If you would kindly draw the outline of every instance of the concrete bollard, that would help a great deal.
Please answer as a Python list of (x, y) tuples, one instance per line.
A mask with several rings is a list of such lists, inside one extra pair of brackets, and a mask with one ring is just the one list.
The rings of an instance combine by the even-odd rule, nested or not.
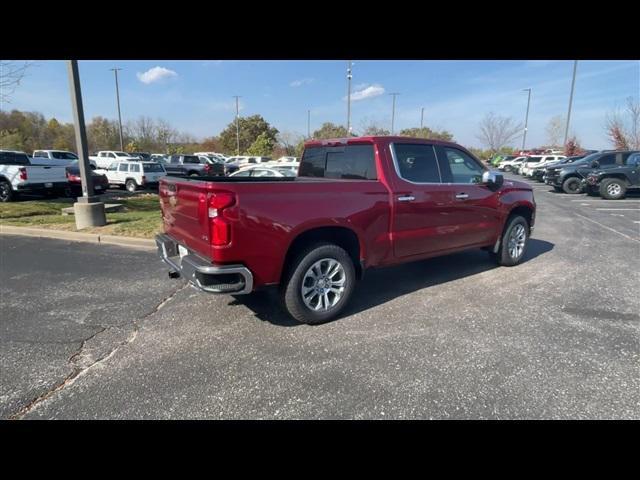
[(90, 227), (102, 226), (106, 225), (106, 216), (103, 202), (81, 202), (79, 201), (74, 204), (74, 211), (76, 223), (76, 228), (79, 230)]

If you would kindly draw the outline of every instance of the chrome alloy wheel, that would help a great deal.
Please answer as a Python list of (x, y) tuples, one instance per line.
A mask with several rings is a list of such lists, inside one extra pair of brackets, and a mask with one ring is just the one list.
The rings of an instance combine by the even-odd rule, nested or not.
[(525, 227), (521, 224), (517, 224), (512, 230), (509, 237), (508, 244), (508, 248), (509, 254), (512, 259), (517, 259), (522, 255), (524, 248), (526, 240), (526, 232)]
[(606, 187), (607, 189), (607, 193), (612, 196), (620, 195), (621, 191), (621, 187), (619, 184), (615, 183), (611, 183)]
[(344, 268), (341, 263), (332, 258), (324, 258), (314, 263), (307, 271), (303, 278), (301, 289), (301, 295), (306, 306), (313, 311), (327, 311), (337, 305), (345, 289), (346, 275)]

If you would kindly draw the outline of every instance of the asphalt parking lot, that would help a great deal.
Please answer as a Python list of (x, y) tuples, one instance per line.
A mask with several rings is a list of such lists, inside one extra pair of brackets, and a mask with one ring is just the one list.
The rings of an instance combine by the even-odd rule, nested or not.
[(231, 419), (282, 418), (305, 419), (587, 419), (640, 418), (640, 195), (619, 201), (555, 193), (550, 187), (537, 183), (533, 186), (538, 207), (537, 224), (523, 264), (510, 268), (497, 266), (480, 250), (369, 272), (358, 287), (354, 300), (342, 318), (321, 326), (298, 325), (280, 311), (273, 295), (267, 292), (245, 297), (208, 296), (183, 285), (181, 280), (169, 280), (155, 252), (89, 244), (1, 235), (0, 282), (0, 417), (36, 419)]

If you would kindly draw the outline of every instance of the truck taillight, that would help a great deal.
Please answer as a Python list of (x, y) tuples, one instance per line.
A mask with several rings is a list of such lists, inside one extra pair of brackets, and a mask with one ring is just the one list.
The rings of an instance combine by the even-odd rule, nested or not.
[(208, 164), (205, 164), (203, 168), (204, 172), (208, 174), (210, 172), (211, 166), (211, 165), (207, 163)]
[(146, 183), (146, 176), (143, 175), (141, 178), (141, 183), (144, 184)]
[(28, 178), (26, 167), (25, 169), (24, 167), (19, 169), (19, 176), (20, 180), (26, 181)]
[(208, 217), (210, 218), (211, 226), (211, 241), (214, 246), (221, 246), (229, 244), (231, 240), (231, 235), (230, 224), (223, 218), (223, 210), (231, 206), (235, 203), (235, 197), (232, 193), (218, 192), (212, 195), (209, 200)]

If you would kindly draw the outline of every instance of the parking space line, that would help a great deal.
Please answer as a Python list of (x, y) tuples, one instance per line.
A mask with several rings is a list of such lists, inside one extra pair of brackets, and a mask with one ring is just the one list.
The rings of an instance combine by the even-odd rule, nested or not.
[(596, 208), (596, 210), (601, 211), (635, 211), (640, 212), (640, 209), (630, 208)]
[[(640, 203), (640, 199), (631, 199), (611, 200), (607, 200), (599, 198), (594, 198), (589, 200), (591, 202), (602, 202), (611, 204), (613, 202), (619, 202), (636, 203)], [(570, 200), (574, 202), (580, 202), (585, 200), (575, 199)]]
[(640, 239), (636, 239), (614, 229), (609, 227), (589, 218), (579, 214), (576, 214), (576, 216), (580, 217), (601, 227), (608, 230), (618, 234), (630, 240), (640, 243)]

